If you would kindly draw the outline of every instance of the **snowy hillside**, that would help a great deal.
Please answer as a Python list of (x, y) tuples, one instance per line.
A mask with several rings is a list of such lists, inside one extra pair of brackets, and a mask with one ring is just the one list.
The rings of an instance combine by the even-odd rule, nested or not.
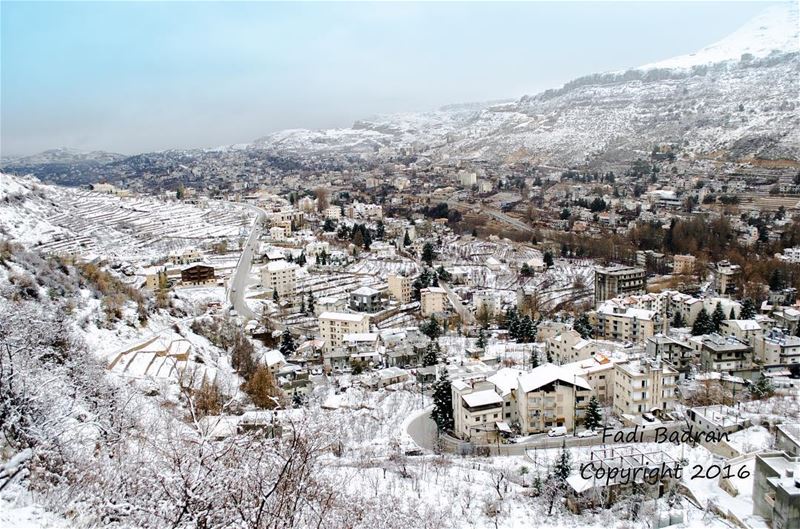
[(696, 52), (639, 67), (644, 70), (659, 68), (688, 68), (727, 61), (739, 61), (746, 53), (755, 58), (763, 58), (773, 53), (797, 50), (800, 39), (800, 22), (797, 9), (792, 9), (791, 4), (787, 4), (769, 8), (733, 33), (721, 40)]
[(796, 109), (800, 85), (798, 78), (798, 10), (793, 4), (770, 8), (728, 37), (697, 52), (622, 72), (590, 75), (570, 82), (560, 88), (506, 103), (454, 107), (430, 113), (390, 115), (357, 122), (352, 128), (323, 131), (294, 130), (270, 135), (255, 142), (257, 147), (276, 151), (337, 152), (352, 154), (377, 153), (382, 149), (410, 148), (433, 159), (487, 159), (497, 161), (513, 161), (521, 159), (564, 164), (583, 162), (601, 155), (623, 157), (651, 148), (654, 143), (675, 143), (700, 154), (714, 153), (733, 160), (751, 157), (796, 159), (800, 153), (799, 120)]

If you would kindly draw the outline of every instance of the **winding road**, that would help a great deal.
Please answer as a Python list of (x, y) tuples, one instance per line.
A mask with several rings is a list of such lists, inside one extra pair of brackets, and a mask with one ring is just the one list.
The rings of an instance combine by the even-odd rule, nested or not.
[(254, 254), (266, 217), (266, 213), (263, 209), (250, 205), (245, 206), (249, 208), (257, 213), (251, 232), (243, 249), (235, 270), (229, 282), (229, 286), (227, 296), (234, 310), (246, 320), (258, 319), (259, 316), (250, 309), (245, 301), (245, 295), (248, 284)]

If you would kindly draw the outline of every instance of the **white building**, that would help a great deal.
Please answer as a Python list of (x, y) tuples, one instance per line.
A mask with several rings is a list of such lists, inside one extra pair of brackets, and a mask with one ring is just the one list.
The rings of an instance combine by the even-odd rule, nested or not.
[(343, 337), (348, 334), (365, 334), (369, 332), (369, 315), (357, 313), (346, 313), (324, 312), (319, 317), (320, 334), (325, 343), (323, 349), (326, 353), (335, 351), (342, 346), (344, 342)]
[(289, 297), (295, 295), (296, 281), (296, 272), (299, 267), (293, 263), (289, 263), (284, 260), (269, 262), (262, 270), (262, 286), (269, 289), (274, 292), (277, 292), (280, 297)]

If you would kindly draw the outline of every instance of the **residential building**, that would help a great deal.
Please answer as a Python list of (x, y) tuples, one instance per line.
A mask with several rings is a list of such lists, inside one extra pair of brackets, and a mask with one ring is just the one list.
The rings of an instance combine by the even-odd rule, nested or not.
[(358, 313), (359, 314), (347, 313), (325, 312), (319, 316), (319, 322), (320, 334), (325, 343), (323, 347), (324, 352), (329, 353), (341, 348), (343, 344), (343, 339), (346, 334), (369, 333), (369, 315)]
[(454, 423), (454, 431), (458, 437), (477, 443), (490, 443), (498, 440), (499, 432), (498, 424), (503, 422), (504, 399), (495, 390), (495, 385), (484, 379), (475, 380), (454, 380), (451, 385)]
[(181, 270), (181, 284), (186, 285), (204, 285), (215, 284), (216, 282), (215, 270), (213, 266), (206, 264), (197, 263), (184, 266)]
[(586, 380), (564, 367), (551, 364), (545, 364), (519, 376), (517, 393), (519, 425), (523, 435), (541, 432), (557, 426), (564, 426), (569, 431), (574, 431), (576, 424), (583, 419), (593, 390)]
[(545, 340), (545, 349), (549, 358), (553, 358), (556, 364), (560, 365), (587, 359), (592, 357), (597, 350), (594, 340), (584, 339), (575, 329), (571, 329)]
[(755, 463), (752, 494), (753, 502), (753, 514), (760, 516), (774, 529), (800, 529), (800, 457), (790, 456), (783, 452), (763, 452), (755, 455)]
[(421, 313), (423, 316), (427, 316), (444, 313), (447, 306), (447, 295), (445, 290), (440, 287), (429, 287), (420, 290), (421, 299)]
[(350, 309), (359, 312), (364, 312), (371, 313), (380, 311), (382, 307), (381, 294), (378, 290), (365, 286), (363, 286), (350, 293), (349, 304)]
[(753, 354), (754, 358), (767, 365), (786, 364), (795, 364), (800, 363), (800, 337), (790, 335), (779, 329), (772, 329), (765, 334), (761, 335), (754, 340)]
[(693, 255), (673, 255), (673, 274), (678, 275), (684, 275), (693, 274), (695, 269), (696, 257)]
[(658, 321), (657, 313), (650, 310), (626, 307), (621, 307), (609, 301), (600, 305), (596, 311), (590, 315), (590, 320), (594, 325), (598, 337), (613, 340), (636, 342), (643, 342), (648, 338), (654, 336)]
[(646, 285), (646, 276), (643, 268), (620, 265), (614, 265), (607, 267), (597, 267), (595, 270), (595, 303), (598, 304), (606, 300), (620, 296), (635, 294), (644, 294)]
[(403, 304), (410, 303), (412, 298), (412, 279), (406, 276), (395, 274), (390, 274), (388, 277), (388, 289), (391, 296), (399, 302)]
[(800, 456), (800, 423), (784, 423), (776, 426), (776, 433), (775, 448), (784, 452), (791, 456)]
[(727, 372), (733, 370), (746, 368), (752, 366), (752, 346), (732, 336), (724, 336), (716, 334), (694, 336), (690, 338), (688, 343), (697, 353), (700, 358), (700, 366), (703, 371), (714, 371)]
[(615, 412), (621, 415), (639, 415), (659, 410), (669, 410), (673, 408), (677, 398), (676, 389), (678, 373), (672, 366), (662, 360), (652, 359), (644, 359), (615, 364), (613, 408)]
[(692, 365), (696, 362), (697, 356), (691, 346), (683, 342), (661, 334), (657, 334), (648, 338), (645, 343), (647, 357), (665, 360), (674, 366), (680, 373), (686, 373), (690, 371)]
[(735, 282), (742, 269), (737, 265), (733, 264), (726, 260), (717, 263), (715, 272), (715, 288), (718, 293), (723, 296), (729, 295), (734, 292), (736, 287)]
[(269, 289), (272, 292), (277, 292), (281, 298), (295, 296), (296, 282), (296, 272), (299, 267), (295, 263), (290, 263), (284, 260), (270, 261), (266, 266), (262, 268), (261, 275), (262, 286)]

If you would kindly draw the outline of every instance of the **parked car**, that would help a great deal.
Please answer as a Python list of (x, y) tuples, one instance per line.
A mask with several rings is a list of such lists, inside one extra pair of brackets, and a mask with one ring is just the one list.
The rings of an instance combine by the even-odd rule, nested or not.
[(592, 430), (585, 430), (577, 434), (577, 436), (582, 438), (593, 437), (598, 435), (596, 431)]
[(548, 437), (559, 437), (567, 435), (567, 431), (566, 427), (560, 426), (552, 428), (548, 433)]

